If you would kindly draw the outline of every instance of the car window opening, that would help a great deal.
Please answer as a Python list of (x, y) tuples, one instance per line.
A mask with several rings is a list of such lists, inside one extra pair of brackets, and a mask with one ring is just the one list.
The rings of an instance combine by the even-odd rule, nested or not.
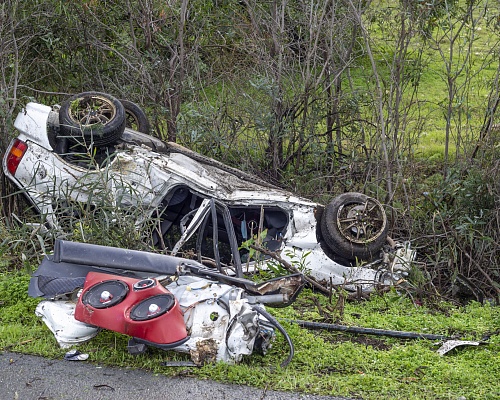
[[(165, 198), (160, 209), (159, 217), (161, 233), (157, 230), (154, 235), (153, 244), (168, 251), (181, 249), (184, 255), (189, 256), (208, 266), (215, 267), (221, 271), (241, 275), (241, 263), (249, 262), (249, 251), (241, 247), (244, 242), (254, 240), (260, 240), (263, 247), (273, 251), (278, 251), (281, 247), (283, 234), (288, 224), (288, 215), (281, 209), (271, 206), (259, 207), (255, 205), (249, 206), (237, 205), (228, 207), (225, 203), (211, 199), (205, 199), (184, 186), (180, 186), (171, 191)], [(201, 221), (192, 222), (201, 208), (207, 207), (202, 212)], [(186, 233), (190, 229), (194, 231)]]

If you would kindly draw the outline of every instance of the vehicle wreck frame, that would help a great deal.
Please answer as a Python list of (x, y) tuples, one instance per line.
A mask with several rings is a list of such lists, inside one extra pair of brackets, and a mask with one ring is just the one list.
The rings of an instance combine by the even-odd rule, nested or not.
[[(176, 254), (190, 244), (195, 250), (196, 258), (203, 263), (207, 253), (218, 270), (241, 277), (243, 273), (241, 257), (249, 257), (241, 245), (248, 240), (268, 232), (261, 245), (292, 264), (296, 261), (289, 257), (293, 254), (300, 259), (305, 258), (311, 276), (330, 285), (342, 285), (349, 290), (372, 290), (380, 284), (390, 284), (399, 280), (409, 268), (415, 254), (407, 244), (392, 249), (385, 245), (389, 226), (382, 206), (374, 198), (358, 193), (346, 193), (338, 196), (326, 206), (304, 199), (262, 181), (258, 178), (201, 155), (174, 143), (165, 143), (151, 136), (124, 127), (119, 139), (102, 148), (104, 156), (98, 164), (75, 163), (67, 147), (59, 146), (60, 142), (77, 140), (61, 134), (62, 108), (67, 107), (68, 101), (58, 109), (30, 102), (14, 122), (19, 134), (12, 142), (3, 161), (5, 173), (27, 196), (51, 226), (63, 231), (57, 218), (58, 208), (53, 206), (65, 200), (91, 204), (103, 192), (109, 199), (109, 204), (123, 209), (140, 207), (145, 213), (136, 221), (138, 226), (153, 215), (161, 221), (155, 244), (161, 246), (164, 239), (172, 239), (167, 247)], [(258, 259), (249, 264), (255, 269), (266, 262)], [(116, 99), (108, 95), (103, 95), (115, 104)], [(124, 117), (115, 122), (119, 125), (126, 122)], [(366, 266), (357, 266), (359, 260)]]

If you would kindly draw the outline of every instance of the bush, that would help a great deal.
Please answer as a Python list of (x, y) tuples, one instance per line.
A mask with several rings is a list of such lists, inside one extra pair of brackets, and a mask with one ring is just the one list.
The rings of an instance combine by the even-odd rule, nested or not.
[(500, 276), (500, 223), (499, 215), (500, 195), (499, 187), (500, 177), (497, 167), (485, 170), (473, 165), (461, 165), (449, 173), (445, 179), (431, 180), (434, 184), (426, 194), (418, 214), (418, 225), (421, 232), (419, 244), (421, 256), (425, 257), (427, 266), (439, 289), (444, 293), (457, 288), (450, 285), (459, 277), (463, 277), (483, 296), (500, 299), (500, 287), (498, 283)]

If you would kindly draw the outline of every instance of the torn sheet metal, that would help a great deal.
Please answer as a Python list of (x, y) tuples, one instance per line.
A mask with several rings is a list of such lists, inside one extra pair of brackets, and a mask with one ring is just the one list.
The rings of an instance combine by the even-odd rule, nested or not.
[(438, 354), (442, 356), (444, 355), (455, 348), (459, 347), (460, 346), (477, 346), (481, 343), (477, 341), (455, 340), (446, 340), (437, 351)]
[(56, 340), (61, 348), (68, 348), (72, 346), (89, 340), (96, 336), (101, 328), (77, 321), (74, 317), (75, 307), (75, 303), (68, 301), (42, 301), (37, 306), (34, 313), (41, 318), (54, 335)]
[[(176, 350), (189, 353), (195, 363), (202, 364), (211, 359), (232, 363), (241, 361), (242, 356), (251, 354), (255, 350), (261, 353), (265, 352), (274, 336), (274, 330), (269, 326), (269, 322), (259, 316), (253, 307), (263, 307), (259, 305), (251, 305), (245, 297), (242, 289), (215, 282), (186, 276), (167, 286), (177, 298), (184, 312), (184, 318), (191, 337), (187, 342), (180, 346)], [(254, 348), (257, 336), (265, 340), (258, 343), (259, 348)]]
[[(197, 277), (183, 276), (164, 287), (175, 296), (182, 311), (184, 324), (189, 336), (181, 345), (168, 349), (188, 354), (196, 365), (220, 361), (228, 363), (237, 363), (246, 355), (250, 355), (255, 351), (264, 355), (275, 337), (273, 325), (256, 311), (255, 307), (264, 307), (259, 304), (251, 304), (246, 297), (243, 289)], [(36, 312), (54, 334), (57, 341), (63, 349), (92, 339), (99, 332), (100, 327), (87, 324), (75, 319), (76, 302), (57, 300), (48, 300), (40, 302)], [(137, 304), (133, 304), (129, 308), (116, 313), (113, 317), (125, 322), (131, 310)], [(158, 331), (170, 329), (170, 325), (166, 319), (163, 325), (156, 323), (153, 328)], [(162, 344), (134, 337), (140, 343), (162, 348)], [(144, 331), (153, 326), (150, 322), (144, 321)], [(148, 334), (147, 339), (159, 337), (154, 334)], [(110, 296), (106, 293), (103, 302), (108, 301)], [(128, 279), (116, 275), (116, 280)], [(107, 312), (111, 316), (112, 306)], [(94, 319), (98, 324), (100, 319)]]

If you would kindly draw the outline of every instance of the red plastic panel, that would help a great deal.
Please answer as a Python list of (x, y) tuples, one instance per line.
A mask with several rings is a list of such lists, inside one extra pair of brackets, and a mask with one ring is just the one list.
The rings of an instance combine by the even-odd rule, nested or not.
[(88, 272), (83, 290), (78, 300), (75, 311), (75, 319), (82, 322), (118, 332), (156, 344), (165, 345), (183, 341), (187, 336), (183, 315), (177, 300), (171, 293), (154, 279), (137, 279), (95, 272)]

